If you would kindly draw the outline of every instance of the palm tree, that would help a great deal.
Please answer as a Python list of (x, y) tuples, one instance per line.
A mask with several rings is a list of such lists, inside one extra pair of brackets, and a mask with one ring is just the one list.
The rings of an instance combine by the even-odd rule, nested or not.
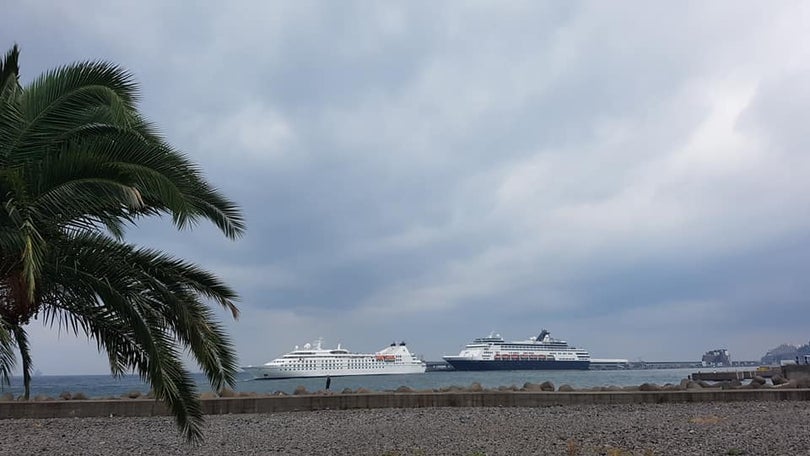
[(205, 218), (214, 223), (231, 240), (244, 233), (244, 220), (239, 208), (204, 180), (199, 169), (179, 152), (173, 149), (137, 111), (137, 86), (128, 72), (107, 62), (84, 62), (55, 68), (23, 88), (19, 80), (18, 51), (16, 44), (0, 62), (0, 379), (8, 385), (19, 351), (26, 400), (30, 393), (32, 361), (26, 327), (33, 320), (91, 338), (108, 357), (113, 376), (135, 372), (151, 385), (156, 397), (167, 404), (188, 441), (201, 439), (202, 411), (194, 383), (182, 361), (183, 352), (191, 353), (215, 390), (234, 385), (237, 366), (233, 345), (209, 306), (212, 301), (238, 317), (235, 292), (214, 275), (193, 264), (152, 249), (143, 248), (124, 242), (124, 230), (145, 217), (169, 215), (177, 229), (189, 228)]

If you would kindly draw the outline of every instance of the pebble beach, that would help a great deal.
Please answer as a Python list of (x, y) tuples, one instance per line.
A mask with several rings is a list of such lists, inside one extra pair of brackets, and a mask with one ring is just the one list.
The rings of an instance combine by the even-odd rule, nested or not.
[(261, 455), (365, 455), (394, 456), (417, 455), (707, 455), (810, 455), (810, 406), (802, 401), (753, 402), (602, 405), (577, 405), (531, 408), (442, 408), (339, 410), (206, 416), (205, 443), (193, 446), (183, 443), (171, 417), (22, 419), (0, 420), (0, 455)]

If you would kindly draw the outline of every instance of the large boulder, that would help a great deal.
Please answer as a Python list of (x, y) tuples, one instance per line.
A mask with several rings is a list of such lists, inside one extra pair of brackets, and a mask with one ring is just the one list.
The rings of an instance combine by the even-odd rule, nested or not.
[(400, 393), (412, 393), (413, 391), (414, 390), (407, 386), (399, 386), (395, 391), (395, 392)]
[(599, 391), (608, 392), (613, 392), (622, 391), (623, 389), (624, 388), (614, 385), (611, 385), (607, 386), (602, 386), (599, 390)]
[(300, 385), (296, 387), (293, 393), (295, 395), (304, 395), (308, 394), (307, 388), (302, 385)]
[(573, 392), (574, 390), (574, 388), (570, 385), (566, 384), (562, 384), (558, 389), (559, 392)]
[(225, 387), (218, 393), (220, 397), (226, 398), (230, 398), (235, 397), (237, 396), (235, 391), (229, 388)]
[(469, 390), (469, 391), (474, 392), (479, 392), (483, 391), (483, 389), (482, 385), (478, 382), (474, 382), (470, 385)]
[(526, 391), (542, 391), (541, 384), (532, 383), (530, 382), (525, 382), (522, 389)]
[(771, 379), (772, 385), (776, 386), (787, 383), (788, 381), (787, 379), (778, 374), (775, 374)]
[(639, 390), (642, 391), (659, 391), (662, 389), (657, 384), (653, 383), (644, 383), (639, 386)]
[(439, 388), (441, 392), (463, 392), (464, 388), (460, 386), (456, 385), (452, 385), (448, 387)]
[(799, 388), (810, 388), (810, 378), (803, 377), (805, 378), (796, 379), (796, 387)]
[(791, 389), (798, 388), (805, 389), (810, 388), (810, 379), (789, 379), (788, 381), (777, 386), (775, 388)]
[(540, 386), (541, 391), (555, 391), (555, 386), (552, 382), (548, 381), (544, 381)]

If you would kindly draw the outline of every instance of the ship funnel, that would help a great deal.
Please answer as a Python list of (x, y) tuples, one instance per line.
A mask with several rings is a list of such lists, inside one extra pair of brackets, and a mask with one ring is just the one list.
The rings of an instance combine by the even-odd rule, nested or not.
[(546, 337), (550, 335), (549, 331), (548, 331), (545, 329), (543, 329), (537, 338), (537, 341), (541, 341), (545, 340)]

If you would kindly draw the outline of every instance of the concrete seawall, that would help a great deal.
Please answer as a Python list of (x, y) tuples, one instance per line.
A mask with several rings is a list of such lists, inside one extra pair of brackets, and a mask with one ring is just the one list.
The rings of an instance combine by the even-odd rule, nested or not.
[[(388, 408), (461, 407), (541, 407), (562, 405), (706, 402), (773, 401), (810, 401), (810, 389), (766, 389), (759, 390), (660, 391), (642, 392), (637, 391), (617, 392), (463, 392), (441, 393), (382, 393), (249, 397), (205, 399), (201, 401), (205, 415), (224, 414), (265, 413), (296, 411), (367, 409)], [(126, 416), (151, 416), (168, 415), (168, 410), (162, 403), (152, 400), (134, 399), (130, 400), (102, 400), (46, 401), (28, 402), (22, 401), (0, 402), (0, 419)]]

